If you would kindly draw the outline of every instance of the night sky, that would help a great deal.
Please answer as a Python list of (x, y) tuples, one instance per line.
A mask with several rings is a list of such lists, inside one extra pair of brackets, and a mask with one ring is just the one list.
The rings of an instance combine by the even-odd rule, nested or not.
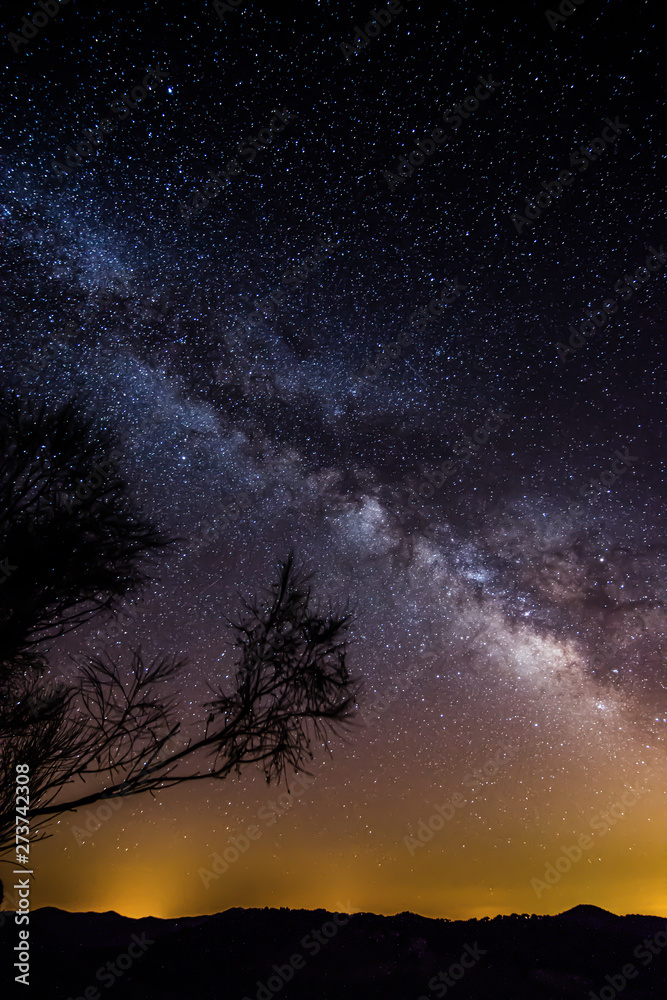
[[(178, 692), (186, 731), (198, 733), (211, 680), (231, 677), (234, 662), (224, 621), (239, 611), (239, 595), (261, 591), (291, 548), (315, 576), (317, 593), (357, 608), (348, 663), (367, 682), (356, 730), (316, 752), (310, 787), (268, 788), (260, 772), (128, 800), (93, 833), (82, 834), (86, 812), (62, 816), (50, 839), (36, 847), (32, 904), (170, 917), (248, 906), (320, 907), (460, 918), (516, 912), (555, 913), (579, 903), (667, 916), (664, 857), (665, 577), (663, 401), (667, 252), (664, 98), (665, 64), (654, 4), (587, 0), (552, 27), (542, 4), (407, 3), (357, 52), (348, 48), (371, 17), (370, 4), (242, 2), (219, 17), (212, 3), (87, 4), (72, 0), (16, 51), (8, 37), (33, 8), (10, 3), (3, 20), (2, 254), (0, 386), (25, 398), (59, 404), (77, 392), (87, 413), (118, 434), (119, 465), (141, 507), (161, 528), (184, 539), (160, 562), (158, 578), (119, 621), (79, 630), (50, 652), (51, 676), (73, 675), (72, 660), (107, 648), (125, 663), (130, 645), (189, 657)], [(552, 885), (535, 882), (584, 835), (593, 842)], [(115, 125), (77, 165), (65, 159), (105, 117)], [(134, 108), (118, 105), (150, 72), (149, 92)], [(192, 209), (212, 171), (219, 191)], [(228, 870), (209, 879), (214, 855), (227, 851)], [(568, 181), (528, 207), (565, 170)]]

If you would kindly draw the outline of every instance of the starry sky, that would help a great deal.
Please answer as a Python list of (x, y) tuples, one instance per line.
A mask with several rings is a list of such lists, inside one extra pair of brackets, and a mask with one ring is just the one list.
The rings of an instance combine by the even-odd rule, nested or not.
[[(155, 580), (115, 625), (102, 622), (78, 631), (49, 652), (51, 676), (72, 674), (71, 659), (107, 649), (124, 662), (130, 645), (188, 656), (178, 691), (185, 733), (198, 733), (210, 680), (229, 678), (234, 666), (224, 622), (239, 610), (239, 596), (264, 588), (291, 547), (315, 577), (317, 593), (357, 608), (348, 663), (367, 683), (357, 729), (317, 751), (309, 787), (267, 788), (260, 772), (131, 800), (82, 837), (86, 814), (64, 815), (35, 853), (34, 905), (171, 917), (243, 906), (321, 907), (460, 918), (516, 912), (555, 913), (579, 903), (667, 916), (663, 839), (665, 682), (663, 437), (665, 276), (664, 60), (652, 5), (587, 1), (552, 27), (541, 4), (406, 3), (358, 52), (346, 49), (371, 17), (369, 6), (300, 1), (277, 8), (247, 0), (219, 17), (212, 3), (69, 4), (15, 51), (7, 36), (19, 29), (27, 7), (13, 2), (4, 11), (2, 89), (5, 123), (0, 149), (1, 259), (0, 386), (54, 406), (78, 392), (88, 413), (118, 433), (120, 467), (141, 507), (160, 527), (184, 539), (163, 561)], [(116, 124), (77, 166), (53, 170), (106, 117)], [(442, 125), (447, 139), (397, 182), (399, 162)], [(583, 834), (592, 846), (551, 884), (543, 876)], [(611, 299), (618, 306), (595, 336), (568, 339)], [(129, 113), (112, 111), (151, 69), (150, 91)], [(231, 174), (216, 196), (188, 211), (210, 174)], [(481, 77), (495, 83), (492, 93), (460, 116), (452, 109), (473, 95)], [(570, 170), (567, 187), (531, 208), (544, 184)], [(280, 111), (288, 112), (285, 128), (248, 146)], [(415, 326), (415, 313), (434, 302), (431, 319)], [(226, 871), (211, 871), (226, 850)]]

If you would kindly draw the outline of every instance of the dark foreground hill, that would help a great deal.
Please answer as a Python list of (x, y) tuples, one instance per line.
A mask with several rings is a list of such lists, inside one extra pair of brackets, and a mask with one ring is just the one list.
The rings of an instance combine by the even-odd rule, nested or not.
[(70, 913), (46, 907), (30, 916), (30, 988), (13, 983), (18, 930), (9, 912), (0, 933), (0, 996), (25, 996), (35, 1000), (97, 1000), (108, 997), (126, 1000), (266, 1000), (412, 1000), (442, 997), (465, 1000), (591, 1000), (591, 991), (602, 1000), (656, 1000), (667, 997), (667, 919), (636, 915), (620, 917), (593, 906), (580, 906), (555, 917), (517, 916), (465, 921), (430, 919), (407, 913), (387, 917), (366, 913), (335, 915), (323, 910), (231, 909), (215, 915), (171, 920), (124, 918), (115, 913)]

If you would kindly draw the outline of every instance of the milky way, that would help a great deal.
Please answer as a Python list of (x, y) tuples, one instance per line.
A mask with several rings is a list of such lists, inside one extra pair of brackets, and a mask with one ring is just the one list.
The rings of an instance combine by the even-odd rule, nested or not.
[[(562, 900), (667, 912), (660, 894), (644, 897), (657, 850), (650, 810), (646, 805), (627, 845), (646, 860), (634, 868), (620, 861), (620, 840), (592, 878), (538, 903), (527, 884), (558, 843), (586, 828), (587, 817), (635, 782), (658, 792), (664, 700), (663, 370), (666, 257), (647, 281), (634, 276), (653, 251), (666, 251), (663, 97), (654, 78), (665, 69), (648, 12), (586, 3), (554, 31), (540, 6), (528, 14), (453, 3), (439, 14), (411, 4), (348, 62), (344, 49), (369, 12), (309, 3), (275, 14), (248, 1), (219, 19), (210, 3), (174, 16), (157, 4), (85, 12), (70, 4), (15, 54), (7, 43), (2, 87), (8, 119), (0, 162), (3, 262), (1, 383), (6, 390), (56, 405), (76, 391), (85, 411), (118, 434), (121, 467), (144, 510), (165, 530), (186, 539), (160, 564), (159, 577), (117, 626), (101, 623), (52, 652), (53, 674), (72, 669), (67, 656), (136, 643), (189, 656), (181, 690), (184, 722), (196, 728), (209, 679), (232, 670), (223, 619), (238, 609), (238, 594), (261, 589), (291, 547), (316, 577), (318, 592), (356, 607), (351, 660), (372, 696), (395, 684), (407, 692), (346, 744), (336, 743), (326, 788), (298, 806), (317, 830), (304, 848), (293, 816), (248, 862), (247, 877), (204, 892), (195, 875), (207, 856), (243, 825), (266, 793), (257, 777), (151, 804), (131, 803), (94, 844), (106, 843), (119, 871), (131, 850), (146, 851), (146, 828), (183, 870), (178, 897), (163, 894), (150, 879), (131, 892), (129, 876), (81, 887), (77, 871), (105, 871), (101, 855), (73, 844), (67, 817), (43, 856), (43, 902), (164, 915), (241, 905), (332, 905), (339, 886), (359, 908), (444, 914), (559, 908)], [(519, 753), (446, 831), (450, 868), (442, 839), (412, 861), (401, 838), (505, 741)], [(59, 179), (51, 167), (139, 83), (150, 66), (164, 77), (84, 162)], [(476, 88), (479, 76), (499, 81), (494, 93), (392, 190), (384, 176)], [(519, 231), (512, 220), (616, 116), (628, 126)], [(284, 108), (294, 118), (191, 218), (181, 208)], [(610, 297), (620, 305), (604, 327), (567, 351), (572, 333)], [(415, 331), (412, 317), (459, 280), (466, 290)], [(310, 880), (283, 883), (278, 875), (303, 850)], [(197, 828), (173, 818), (176, 801), (189, 803), (200, 818)], [(490, 411), (506, 415), (496, 430), (479, 436)], [(67, 878), (50, 874), (58, 849), (66, 855)], [(613, 287), (624, 275), (633, 293), (625, 302)], [(635, 457), (618, 475), (618, 452)], [(411, 342), (392, 347), (409, 328)]]

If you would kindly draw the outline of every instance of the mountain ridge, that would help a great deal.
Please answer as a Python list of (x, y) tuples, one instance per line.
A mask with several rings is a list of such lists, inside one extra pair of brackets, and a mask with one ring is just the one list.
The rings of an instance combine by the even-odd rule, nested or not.
[[(464, 920), (426, 917), (408, 912), (385, 916), (367, 912), (347, 914), (320, 909), (250, 908), (232, 907), (215, 914), (179, 918), (125, 917), (113, 911), (70, 912), (47, 906), (30, 912), (31, 999), (36, 1000), (101, 1000), (108, 988), (121, 980), (123, 1000), (221, 1000), (270, 1000), (279, 994), (283, 1000), (414, 1000), (444, 996), (442, 975), (456, 982), (456, 1000), (588, 1000), (590, 991), (596, 996), (630, 962), (638, 973), (623, 989), (623, 1000), (654, 1000), (667, 994), (667, 919), (637, 914), (621, 916), (585, 903), (555, 915), (514, 914)], [(8, 980), (18, 933), (11, 911), (0, 933), (0, 976)], [(656, 941), (654, 956), (641, 944)]]

